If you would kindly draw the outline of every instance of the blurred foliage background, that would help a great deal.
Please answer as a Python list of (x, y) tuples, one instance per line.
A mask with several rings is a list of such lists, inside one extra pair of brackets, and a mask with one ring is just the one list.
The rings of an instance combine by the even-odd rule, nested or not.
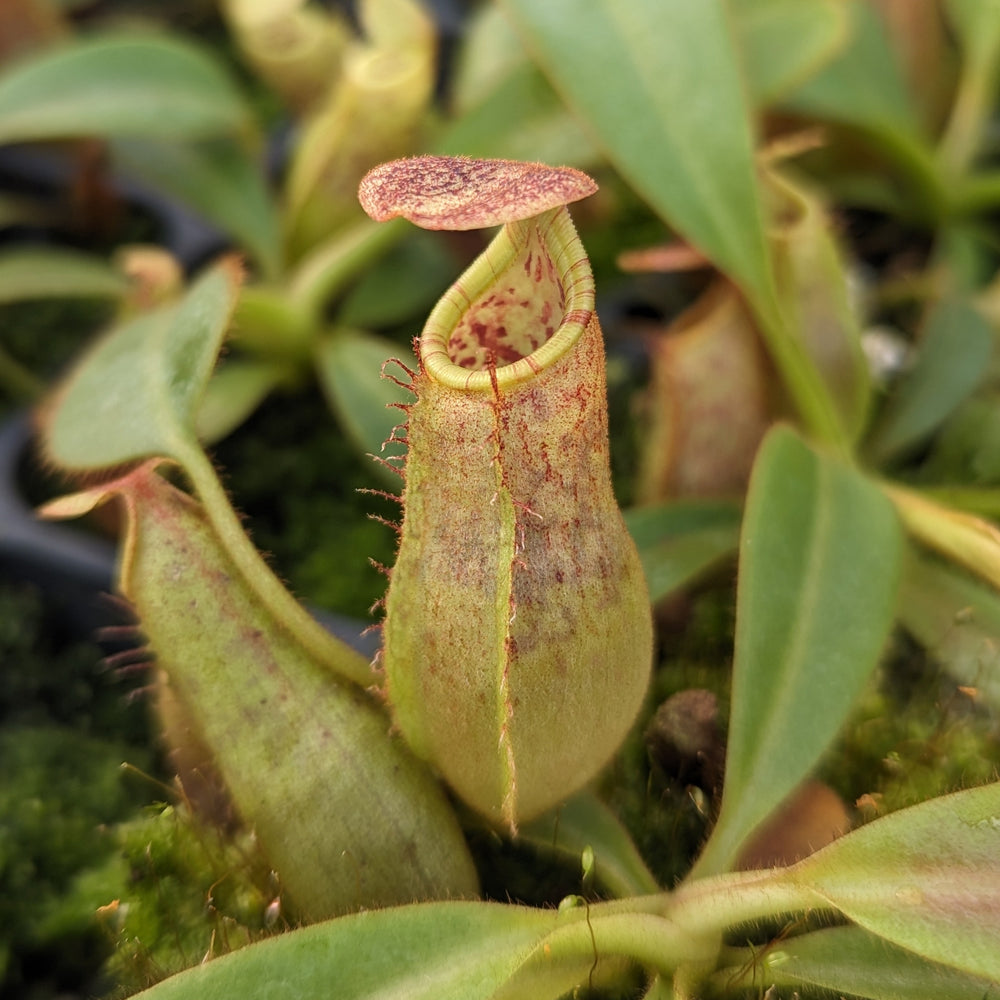
[[(998, 94), (1000, 9), (994, 0), (731, 0), (616, 3), (360, 0), (353, 4), (210, 0), (6, 0), (0, 12), (0, 399), (5, 416), (33, 407), (98, 331), (181, 296), (190, 277), (225, 251), (241, 254), (247, 276), (228, 347), (202, 407), (200, 429), (256, 542), (303, 600), (363, 620), (383, 591), (382, 577), (366, 560), (392, 564), (394, 538), (367, 515), (392, 516), (393, 501), (357, 490), (397, 491), (391, 449), (381, 450), (400, 414), (384, 405), (404, 398), (379, 372), (388, 358), (406, 358), (428, 308), (486, 241), (482, 234), (436, 235), (367, 221), (356, 204), (357, 180), (376, 162), (426, 152), (527, 159), (580, 166), (600, 180), (601, 192), (573, 212), (594, 266), (608, 351), (615, 484), (652, 585), (662, 652), (648, 714), (603, 789), (665, 885), (683, 873), (706, 832), (720, 775), (680, 776), (649, 724), (670, 695), (703, 688), (728, 712), (736, 550), (745, 493), (760, 441), (778, 421), (794, 424), (817, 455), (834, 455), (890, 497), (908, 533), (890, 648), (819, 767), (853, 822), (996, 774), (1000, 471)], [(142, 701), (98, 665), (109, 652), (68, 626), (47, 582), (14, 574), (6, 547), (0, 606), (0, 899), (0, 978), (5, 994), (42, 997), (112, 988), (99, 970), (115, 936), (93, 918), (129, 880), (150, 898), (163, 891), (162, 876), (143, 882), (126, 816), (170, 791), (115, 770), (122, 760), (164, 779)], [(194, 960), (224, 919), (242, 941), (261, 930), (270, 890), (257, 871), (247, 877), (248, 908), (205, 915), (201, 899), (218, 859), (191, 877), (197, 935), (169, 956), (158, 949), (179, 927), (143, 925), (141, 959), (114, 968), (131, 987)], [(14, 457), (12, 491), (34, 504), (64, 488), (29, 451)], [(171, 811), (134, 821), (158, 826), (178, 857), (192, 857), (190, 829)], [(828, 610), (851, 579), (823, 577)], [(851, 625), (878, 634), (882, 619)], [(0, 540), (19, 530), (11, 515)]]

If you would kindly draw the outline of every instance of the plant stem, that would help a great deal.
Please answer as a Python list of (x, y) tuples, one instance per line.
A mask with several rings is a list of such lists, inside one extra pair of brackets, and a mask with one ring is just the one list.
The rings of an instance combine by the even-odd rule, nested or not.
[(830, 446), (843, 457), (848, 458), (851, 453), (849, 438), (831, 398), (827, 387), (805, 349), (801, 340), (794, 336), (783, 313), (776, 292), (756, 296), (753, 305), (760, 329), (772, 358), (780, 373), (784, 384), (810, 436), (820, 443)]
[(953, 182), (961, 179), (968, 171), (982, 141), (984, 123), (987, 119), (991, 109), (997, 75), (1000, 70), (1000, 47), (992, 44), (987, 51), (978, 53), (978, 57), (966, 54), (956, 96), (952, 106), (951, 114), (938, 149), (939, 158), (943, 171)]
[(669, 898), (668, 915), (687, 932), (697, 936), (719, 932), (734, 925), (762, 920), (794, 912), (832, 909), (831, 904), (810, 889), (797, 883), (792, 868), (778, 868), (765, 871), (738, 872), (685, 882)]
[(222, 544), (238, 570), (271, 613), (321, 662), (343, 677), (363, 687), (369, 687), (377, 683), (378, 679), (367, 659), (329, 633), (298, 603), (265, 562), (246, 534), (211, 463), (199, 446), (186, 441), (176, 448), (178, 460), (188, 475)]
[(290, 284), (290, 296), (305, 312), (313, 315), (318, 320), (329, 300), (363, 269), (400, 239), (407, 231), (407, 224), (400, 218), (381, 224), (365, 221), (345, 231), (338, 232), (332, 239), (321, 244), (301, 262), (292, 276)]
[(541, 945), (546, 957), (585, 959), (597, 955), (622, 955), (645, 966), (672, 975), (684, 966), (692, 983), (701, 980), (717, 962), (722, 946), (722, 933), (729, 927), (797, 912), (833, 909), (827, 901), (808, 888), (797, 883), (791, 867), (761, 871), (732, 873), (684, 883), (675, 892), (592, 905), (584, 913), (577, 910), (572, 921), (556, 929)]
[(573, 959), (589, 962), (598, 957), (625, 956), (648, 968), (671, 975), (680, 965), (693, 961), (712, 963), (718, 950), (717, 936), (711, 934), (701, 940), (673, 920), (661, 915), (645, 913), (598, 913), (599, 905), (590, 907), (586, 914), (556, 929), (543, 941), (540, 949), (547, 961)]
[(703, 983), (712, 969), (702, 964), (687, 962), (678, 968), (674, 975), (673, 986), (673, 1000), (700, 1000), (703, 993)]

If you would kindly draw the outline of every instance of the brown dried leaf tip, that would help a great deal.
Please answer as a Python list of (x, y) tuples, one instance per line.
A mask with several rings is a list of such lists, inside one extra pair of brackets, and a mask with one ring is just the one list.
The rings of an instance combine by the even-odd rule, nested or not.
[(467, 230), (491, 227), (530, 218), (543, 212), (587, 197), (597, 191), (597, 184), (587, 175), (573, 168), (509, 160), (428, 155), (392, 161), (372, 169), (361, 181), (358, 198), (367, 214), (378, 222), (401, 216), (426, 230)]

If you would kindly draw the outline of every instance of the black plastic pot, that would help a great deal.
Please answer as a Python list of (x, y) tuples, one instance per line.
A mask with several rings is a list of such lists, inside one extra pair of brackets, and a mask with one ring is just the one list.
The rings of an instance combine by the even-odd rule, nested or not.
[(115, 548), (111, 542), (62, 524), (40, 521), (23, 495), (20, 485), (22, 468), (32, 440), (32, 425), (28, 413), (20, 413), (0, 426), (0, 578), (29, 582), (67, 608), (75, 630), (85, 636), (108, 622), (108, 605), (102, 595), (111, 591), (115, 560)]

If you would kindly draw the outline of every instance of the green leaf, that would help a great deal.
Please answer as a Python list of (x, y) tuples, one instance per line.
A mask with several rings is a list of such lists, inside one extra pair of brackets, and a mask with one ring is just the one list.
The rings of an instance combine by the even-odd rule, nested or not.
[[(341, 425), (359, 448), (365, 453), (384, 457), (406, 453), (402, 444), (387, 443), (395, 427), (404, 423), (407, 417), (391, 403), (410, 404), (414, 398), (412, 394), (381, 374), (383, 366), (388, 360), (405, 353), (395, 343), (362, 331), (341, 328), (320, 340), (317, 349), (317, 364), (321, 385)], [(405, 381), (405, 371), (388, 366), (387, 372)]]
[(742, 508), (738, 502), (701, 500), (697, 501), (675, 501), (659, 505), (634, 508), (624, 512), (625, 521), (639, 552), (650, 591), (650, 598), (654, 603), (672, 592), (685, 586), (735, 552), (738, 544)]
[(196, 426), (199, 439), (208, 442), (220, 441), (248, 418), (271, 392), (289, 376), (286, 367), (277, 362), (233, 359), (221, 363), (208, 383), (197, 413)]
[(622, 824), (606, 805), (592, 793), (584, 792), (575, 796), (562, 806), (519, 829), (519, 840), (532, 844), (538, 850), (556, 853), (578, 861), (587, 847), (593, 850), (596, 866), (595, 875), (597, 882), (616, 895), (622, 897), (655, 893), (661, 890)]
[(809, 116), (823, 118), (879, 132), (885, 131), (915, 137), (918, 133), (917, 116), (886, 32), (875, 6), (864, 0), (842, 0), (841, 10), (849, 19), (848, 43), (836, 58), (781, 103), (789, 109)]
[[(557, 912), (486, 903), (439, 903), (362, 913), (279, 936), (184, 972), (139, 995), (144, 1000), (247, 1000), (275, 987), (296, 1000), (374, 1000), (378, 997), (412, 1000), (488, 1000), (516, 970), (524, 957), (558, 922)], [(544, 1000), (546, 994), (530, 994)]]
[(498, 6), (486, 3), (470, 18), (452, 82), (452, 103), (456, 113), (433, 144), (435, 153), (509, 158), (582, 167), (600, 158), (596, 148), (532, 62), (505, 12)]
[(225, 261), (208, 271), (176, 306), (143, 314), (108, 332), (80, 362), (58, 394), (45, 426), (44, 443), (49, 459), (63, 468), (80, 471), (107, 468), (154, 455), (182, 460), (195, 440), (194, 423), (197, 406), (219, 351), (238, 292), (239, 271), (232, 261)]
[(797, 409), (818, 438), (846, 449), (843, 430), (822, 381), (786, 323), (777, 300), (754, 152), (754, 124), (725, 0), (634, 0), (626, 5), (609, 0), (504, 0), (547, 76), (598, 141), (614, 168), (664, 219), (742, 289), (761, 324), (761, 332)]
[(815, 452), (787, 427), (778, 426), (769, 433), (758, 455), (748, 493), (741, 538), (731, 716), (723, 797), (717, 825), (695, 871), (702, 875), (728, 868), (746, 838), (808, 775), (835, 736), (876, 663), (893, 620), (901, 553), (901, 530), (892, 506), (877, 488), (852, 467)]
[(725, 4), (720, 0), (636, 0), (625, 4), (607, 0), (506, 0), (505, 5), (552, 83), (596, 137), (613, 165), (664, 219), (755, 298), (768, 298), (771, 288), (768, 250), (756, 183), (753, 125)]
[(525, 64), (517, 67), (483, 100), (450, 123), (433, 145), (435, 152), (447, 155), (466, 155), (526, 160), (583, 167), (601, 159), (598, 150), (558, 98), (547, 80), (533, 64)]
[(237, 240), (251, 254), (266, 276), (274, 276), (281, 267), (281, 242), (276, 207), (266, 186), (260, 165), (234, 140), (218, 140), (196, 144), (150, 138), (118, 140), (112, 146), (114, 156), (131, 176), (135, 176), (192, 207), (203, 217)]
[(0, 255), (0, 302), (6, 302), (62, 296), (67, 297), (98, 297), (121, 298), (129, 288), (126, 278), (99, 258), (72, 250), (43, 247), (9, 250)]
[(908, 183), (907, 197), (902, 201), (916, 216), (938, 218), (946, 200), (934, 155), (919, 125), (917, 114), (876, 6), (866, 0), (842, 0), (841, 7), (850, 19), (849, 40), (841, 52), (818, 73), (781, 100), (781, 107), (804, 117), (831, 121), (858, 129), (899, 167)]
[(193, 44), (166, 37), (105, 37), (74, 41), (18, 63), (0, 77), (0, 143), (19, 142), (89, 135), (101, 136), (154, 135), (175, 138), (231, 134), (246, 128), (250, 120), (248, 109), (230, 77), (210, 55)]
[(484, 4), (471, 11), (466, 23), (463, 43), (452, 66), (453, 76), (450, 82), (452, 104), (459, 117), (485, 99), (517, 69), (531, 61), (516, 30), (504, 10), (497, 4)]
[(804, 80), (831, 59), (847, 39), (848, 22), (843, 5), (831, 0), (816, 0), (805, 4), (798, 0), (741, 0), (732, 5), (735, 26), (743, 54), (746, 77), (755, 105), (765, 106)]
[(881, 937), (926, 958), (977, 975), (1000, 980), (1000, 948), (998, 944), (998, 911), (1000, 896), (1000, 782), (931, 800), (872, 822), (799, 863), (793, 870), (796, 883), (815, 891), (857, 923)]
[(866, 449), (874, 462), (882, 464), (900, 456), (936, 429), (972, 392), (983, 379), (993, 348), (993, 332), (982, 313), (968, 302), (960, 299), (945, 299), (936, 304), (927, 319), (918, 361), (888, 401), (871, 435)]
[(795, 937), (766, 952), (761, 961), (761, 969), (757, 974), (769, 984), (794, 987), (812, 986), (875, 1000), (984, 1000), (996, 984), (923, 959), (857, 927), (837, 927)]
[(171, 458), (183, 466), (230, 558), (256, 590), (261, 601), (310, 652), (333, 671), (367, 686), (374, 680), (366, 660), (340, 644), (299, 605), (254, 549), (197, 439), (196, 420), (205, 388), (221, 346), (238, 294), (240, 271), (232, 260), (223, 260), (198, 280), (177, 305), (137, 317), (110, 331), (79, 363), (49, 405), (41, 442), (51, 463), (68, 470), (89, 471), (112, 468), (151, 456)]

